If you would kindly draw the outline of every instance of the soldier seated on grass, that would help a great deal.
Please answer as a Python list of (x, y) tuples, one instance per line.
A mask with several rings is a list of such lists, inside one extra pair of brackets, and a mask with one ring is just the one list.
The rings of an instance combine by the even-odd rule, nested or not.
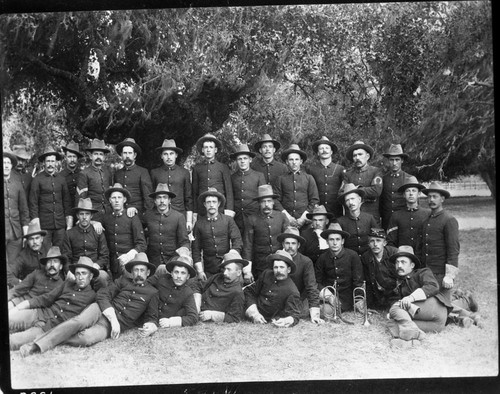
[(296, 267), (291, 255), (287, 252), (279, 249), (275, 254), (271, 254), (268, 258), (269, 262), (273, 264), (273, 269), (265, 270), (255, 283), (245, 288), (246, 308), (245, 315), (256, 324), (265, 324), (269, 321), (274, 325), (278, 327), (292, 327), (298, 323), (301, 313), (301, 303), (300, 294), (290, 275), (295, 272)]
[(138, 253), (132, 260), (125, 264), (125, 269), (132, 274), (132, 279), (124, 276), (117, 279), (110, 285), (99, 290), (97, 297), (97, 301), (88, 306), (84, 311), (77, 316), (68, 320), (37, 338), (32, 342), (21, 347), (21, 356), (25, 357), (32, 354), (46, 351), (62, 343), (73, 346), (89, 346), (109, 338), (117, 339), (121, 332), (132, 328), (139, 327), (139, 336), (146, 337), (157, 331), (158, 311), (158, 290), (147, 282), (147, 278), (155, 270), (155, 266), (149, 262), (145, 253)]

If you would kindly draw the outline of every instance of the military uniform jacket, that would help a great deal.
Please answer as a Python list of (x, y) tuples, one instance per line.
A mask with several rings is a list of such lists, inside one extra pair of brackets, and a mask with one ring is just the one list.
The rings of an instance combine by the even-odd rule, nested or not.
[(108, 212), (110, 209), (109, 201), (105, 198), (104, 193), (109, 187), (113, 185), (113, 175), (111, 171), (108, 167), (103, 167), (99, 169), (92, 165), (81, 171), (78, 175), (77, 182), (77, 190), (78, 198), (91, 198), (93, 209), (97, 209), (101, 215), (104, 213), (107, 208)]
[(277, 181), (275, 191), (278, 197), (274, 207), (280, 211), (285, 210), (293, 217), (297, 219), (306, 211), (311, 212), (319, 203), (319, 199), (318, 190), (314, 178), (303, 170), (300, 170), (295, 173), (289, 170), (287, 174), (280, 176)]
[(194, 285), (193, 293), (200, 293), (202, 296), (201, 311), (212, 310), (225, 313), (224, 322), (229, 323), (235, 323), (239, 322), (243, 319), (245, 298), (240, 281), (237, 280), (228, 284), (224, 283), (224, 275), (219, 273), (211, 277), (204, 283), (197, 281)]
[(341, 303), (342, 310), (349, 310), (353, 309), (353, 291), (355, 287), (362, 286), (364, 278), (362, 264), (360, 258), (357, 253), (349, 249), (343, 248), (336, 256), (330, 249), (324, 252), (318, 259), (316, 263), (315, 274), (320, 292), (325, 286), (333, 286), (335, 281), (337, 282), (338, 295)]
[(40, 250), (36, 252), (29, 248), (27, 244), (21, 251), (17, 257), (13, 262), (8, 262), (7, 269), (7, 282), (10, 287), (18, 284), (20, 280), (22, 280), (30, 273), (37, 269), (41, 269), (40, 259), (45, 257), (50, 247), (50, 245), (43, 243)]
[(285, 231), (289, 225), (289, 221), (283, 213), (272, 209), (272, 213), (268, 216), (259, 211), (259, 212), (247, 218), (243, 239), (243, 245), (242, 258), (252, 261), (252, 269), (260, 272), (268, 268), (268, 264), (266, 261), (266, 257), (281, 248), (281, 244), (277, 241), (277, 236)]
[(4, 215), (6, 236), (8, 233), (8, 228), (12, 230), (13, 239), (18, 239), (23, 235), (22, 230), (22, 226), (28, 226), (29, 222), (29, 212), (26, 195), (22, 185), (18, 182), (16, 178), (11, 175), (8, 180), (4, 178)]
[(157, 289), (147, 282), (142, 284), (135, 284), (132, 279), (128, 278), (122, 276), (106, 287), (101, 288), (97, 294), (97, 302), (102, 312), (109, 307), (114, 308), (120, 327), (123, 331), (139, 326), (145, 323), (153, 323), (158, 326), (158, 316), (159, 294)]
[(234, 210), (234, 205), (233, 192), (229, 167), (225, 164), (221, 163), (215, 160), (209, 162), (207, 161), (195, 165), (192, 172), (192, 182), (193, 200), (194, 212), (197, 213), (201, 212), (204, 213), (206, 209), (202, 206), (198, 206), (198, 196), (203, 192), (207, 191), (209, 187), (216, 188), (218, 192), (222, 193), (226, 199), (226, 203), (225, 207), (220, 207), (221, 209)]
[(394, 212), (391, 217), (387, 231), (387, 244), (398, 248), (401, 245), (408, 245), (413, 247), (416, 254), (422, 241), (422, 228), (423, 222), (430, 214), (431, 210), (427, 208), (418, 207), (416, 208), (407, 208)]
[(153, 185), (153, 189), (154, 191), (159, 183), (163, 183), (168, 184), (169, 190), (177, 195), (171, 201), (171, 207), (176, 210), (184, 214), (188, 211), (193, 211), (193, 200), (191, 182), (191, 176), (188, 170), (175, 164), (173, 166), (169, 167), (165, 165), (155, 169), (151, 170), (151, 177)]
[(365, 165), (362, 169), (352, 168), (343, 172), (343, 179), (344, 183), (352, 183), (357, 186), (361, 186), (365, 193), (361, 210), (372, 215), (378, 222), (380, 218), (379, 213), (379, 202), (383, 187), (382, 182), (382, 171), (380, 168), (368, 165)]
[(181, 317), (182, 326), (192, 326), (196, 324), (198, 320), (198, 315), (192, 289), (185, 283), (183, 286), (176, 286), (170, 274), (166, 274), (161, 276), (155, 275), (151, 276), (148, 281), (151, 285), (158, 289), (159, 293), (159, 319), (177, 316)]
[(234, 209), (237, 217), (248, 216), (256, 213), (259, 209), (259, 202), (254, 200), (258, 194), (258, 187), (262, 185), (266, 184), (263, 173), (250, 169), (244, 172), (240, 170), (237, 171), (231, 175), (232, 186), (234, 197)]
[(89, 305), (95, 301), (96, 295), (90, 284), (83, 289), (78, 288), (75, 282), (69, 281), (63, 281), (59, 286), (49, 292), (28, 300), (31, 309), (37, 308), (37, 319), (46, 323), (41, 328), (45, 332), (65, 321), (77, 315), (81, 312)]
[(34, 178), (31, 185), (29, 200), (30, 214), (31, 219), (39, 218), (41, 228), (45, 230), (54, 230), (66, 228), (66, 216), (71, 216), (71, 201), (68, 187), (65, 179), (61, 174), (50, 175), (44, 170)]
[(144, 168), (135, 164), (129, 167), (125, 166), (115, 172), (114, 182), (120, 183), (123, 187), (129, 191), (131, 196), (130, 201), (127, 200), (126, 205), (127, 208), (132, 207), (136, 208), (138, 212), (142, 214), (145, 210), (152, 209), (154, 205), (153, 200), (148, 196), (153, 192), (152, 187), (152, 182), (148, 171)]
[(279, 176), (286, 174), (288, 171), (288, 166), (285, 164), (277, 161), (273, 159), (270, 163), (266, 163), (262, 157), (258, 157), (252, 161), (250, 166), (251, 168), (264, 174), (266, 184), (270, 184), (274, 187)]
[(14, 176), (21, 184), (25, 192), (27, 199), (28, 199), (29, 194), (31, 186), (31, 183), (33, 179), (31, 172), (20, 172), (13, 168), (11, 172), (11, 176)]
[(384, 230), (388, 228), (391, 216), (394, 212), (406, 209), (406, 201), (403, 193), (398, 192), (399, 187), (400, 187), (407, 182), (408, 177), (413, 176), (401, 170), (395, 173), (391, 172), (386, 173), (383, 177), (383, 186), (382, 193), (380, 197), (380, 213)]
[(192, 244), (192, 255), (194, 263), (203, 261), (204, 271), (215, 275), (219, 270), (219, 265), (223, 257), (230, 249), (234, 249), (241, 253), (242, 247), (242, 240), (240, 232), (233, 218), (219, 213), (214, 219), (203, 216), (196, 221), (193, 231), (194, 240)]
[(312, 175), (315, 180), (318, 189), (319, 197), (319, 204), (324, 205), (327, 211), (333, 213), (335, 217), (339, 217), (343, 215), (343, 209), (342, 205), (337, 199), (340, 188), (342, 184), (344, 167), (341, 165), (332, 162), (326, 166), (318, 162), (307, 168), (307, 172)]
[(289, 275), (299, 291), (301, 300), (308, 299), (309, 308), (315, 307), (319, 307), (319, 292), (315, 274), (315, 269), (311, 259), (298, 252), (293, 258), (293, 260), (296, 265), (296, 269), (294, 273)]
[[(69, 264), (73, 264), (77, 263), (80, 257), (83, 256), (89, 257), (93, 262), (98, 264), (101, 270), (107, 270), (109, 267), (109, 251), (104, 233), (98, 234), (97, 233), (92, 225), (85, 229), (80, 227), (81, 226), (77, 225), (66, 232), (65, 233), (61, 249), (61, 253), (67, 257)], [(67, 273), (68, 267), (64, 267)]]
[(175, 255), (175, 250), (182, 246), (190, 248), (190, 244), (186, 228), (186, 220), (183, 214), (170, 208), (166, 214), (162, 214), (155, 208), (146, 212), (142, 219), (144, 227), (146, 230), (146, 237), (148, 241), (147, 254), (150, 262), (158, 266), (159, 264), (166, 263), (169, 259)]
[(284, 318), (289, 316), (293, 317), (294, 325), (298, 323), (301, 313), (301, 307), (300, 294), (293, 280), (289, 277), (283, 280), (276, 280), (273, 270), (269, 269), (264, 271), (255, 283), (245, 289), (246, 309), (253, 304), (257, 305), (258, 310), (266, 320)]
[(369, 248), (368, 244), (369, 240), (368, 235), (372, 228), (376, 228), (377, 224), (373, 216), (365, 212), (361, 212), (359, 216), (355, 218), (348, 212), (347, 214), (337, 219), (338, 222), (343, 230), (348, 232), (351, 235), (345, 239), (344, 247), (356, 251), (360, 257)]
[(80, 170), (78, 164), (74, 171), (72, 171), (68, 168), (67, 167), (62, 170), (61, 170), (60, 174), (66, 179), (66, 181), (69, 191), (72, 205), (77, 206), (78, 201), (77, 186), (77, 181)]
[(441, 276), (445, 274), (445, 265), (447, 264), (458, 267), (458, 257), (460, 250), (458, 222), (447, 210), (442, 210), (435, 214), (431, 213), (423, 223), (422, 228), (423, 233), (422, 238), (422, 251), (420, 255), (422, 264), (430, 268), (436, 277)]
[(307, 227), (306, 229), (301, 231), (300, 234), (306, 241), (304, 245), (300, 244), (299, 252), (305, 255), (311, 259), (314, 265), (317, 260), (317, 258), (328, 248), (320, 249), (319, 240), (320, 235), (315, 232), (313, 228)]
[(61, 275), (54, 277), (49, 276), (44, 269), (37, 269), (28, 275), (23, 279), (24, 280), (8, 291), (8, 300), (13, 301), (15, 305), (19, 304), (21, 301), (32, 298), (51, 291), (62, 284), (63, 280)]

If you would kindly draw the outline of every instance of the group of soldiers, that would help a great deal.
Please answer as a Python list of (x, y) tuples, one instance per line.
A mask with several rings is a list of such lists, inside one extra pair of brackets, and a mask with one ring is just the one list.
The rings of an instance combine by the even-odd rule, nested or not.
[[(117, 338), (121, 332), (137, 326), (140, 336), (148, 336), (163, 328), (188, 326), (207, 321), (234, 323), (246, 318), (255, 323), (270, 323), (280, 327), (292, 327), (304, 318), (321, 325), (333, 307), (336, 313), (371, 308), (388, 311), (388, 326), (394, 347), (414, 346), (429, 332), (440, 332), (450, 320), (465, 327), (482, 324), (472, 293), (457, 289), (459, 242), (457, 221), (442, 205), (451, 194), (435, 181), (426, 187), (401, 168), (408, 156), (399, 144), (393, 145), (383, 154), (390, 166), (387, 172), (368, 163), (375, 153), (372, 147), (358, 140), (345, 153), (353, 168), (347, 169), (332, 160), (338, 147), (325, 136), (312, 144), (318, 160), (306, 167), (307, 155), (296, 143), (281, 151), (281, 162), (274, 158), (281, 144), (265, 133), (251, 151), (247, 144), (238, 145), (230, 157), (238, 167), (232, 175), (229, 166), (215, 159), (223, 144), (213, 135), (207, 133), (195, 143), (204, 160), (189, 171), (176, 163), (182, 151), (173, 140), (166, 139), (156, 150), (164, 165), (149, 171), (135, 163), (142, 148), (130, 137), (115, 146), (124, 166), (113, 171), (104, 163), (110, 150), (102, 140), (94, 139), (86, 150), (91, 164), (81, 170), (79, 162), (85, 153), (73, 141), (62, 148), (64, 154), (50, 147), (37, 159), (43, 169), (35, 177), (25, 166), (30, 157), (24, 145), (3, 151), (4, 169), (5, 236), (9, 308), (10, 348), (23, 356), (46, 351), (61, 343), (85, 347), (110, 337)], [(419, 207), (420, 192), (427, 196), (429, 208)], [(353, 298), (355, 288), (366, 289), (364, 299)]]

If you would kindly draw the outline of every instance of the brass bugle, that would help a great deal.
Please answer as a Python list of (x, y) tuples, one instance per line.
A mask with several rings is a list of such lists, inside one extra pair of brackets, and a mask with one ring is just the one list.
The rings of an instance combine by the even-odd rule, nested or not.
[[(363, 318), (363, 326), (370, 326), (370, 323), (368, 319), (368, 309), (366, 291), (366, 281), (363, 281), (363, 286), (355, 287), (353, 291), (354, 315), (357, 320)], [(356, 304), (361, 301), (363, 302), (363, 312), (358, 312)]]

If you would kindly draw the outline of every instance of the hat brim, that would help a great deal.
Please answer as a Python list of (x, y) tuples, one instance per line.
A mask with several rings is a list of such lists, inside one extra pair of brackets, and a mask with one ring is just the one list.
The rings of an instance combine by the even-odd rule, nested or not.
[(409, 155), (405, 153), (383, 153), (382, 155), (387, 158), (394, 157), (400, 157), (406, 160), (407, 158), (408, 160)]
[(241, 264), (243, 266), (241, 267), (246, 267), (249, 263), (249, 261), (244, 259), (232, 259), (230, 260), (224, 261), (224, 260), (219, 264), (219, 268), (225, 267), (227, 265), (231, 263)]
[(202, 147), (204, 142), (209, 141), (214, 142), (219, 151), (220, 150), (222, 149), (222, 145), (220, 141), (217, 138), (213, 137), (201, 137), (196, 143), (197, 149), (199, 153), (202, 153)]
[(96, 148), (88, 147), (90, 148), (86, 148), (85, 151), (91, 152), (96, 151), (101, 151), (105, 153), (110, 153), (110, 149), (104, 147), (102, 148)]
[(30, 160), (31, 158), (31, 157), (28, 153), (24, 154), (22, 153), (16, 154), (18, 153), (13, 152), (14, 156), (16, 156), (16, 158), (23, 160)]
[(282, 233), (277, 236), (277, 240), (278, 242), (282, 242), (287, 238), (294, 238), (303, 245), (305, 245), (306, 241), (302, 236), (289, 233)]
[(81, 152), (65, 147), (62, 147), (62, 150), (65, 152), (70, 152), (75, 154), (80, 157), (80, 158), (84, 156)]
[(166, 147), (160, 146), (162, 147), (158, 147), (154, 149), (158, 151), (161, 153), (166, 150), (171, 150), (177, 152), (178, 154), (182, 154), (183, 153), (183, 149), (176, 147)]
[(332, 154), (334, 154), (338, 151), (338, 147), (332, 142), (330, 141), (321, 140), (317, 140), (319, 141), (315, 141), (312, 143), (312, 147), (313, 151), (317, 153), (318, 147), (323, 144), (328, 145), (332, 148)]
[(299, 154), (303, 162), (306, 162), (307, 158), (307, 153), (301, 150), (289, 149), (284, 151), (283, 151), (281, 155), (281, 158), (283, 162), (286, 162), (287, 158), (290, 153), (295, 153)]
[(252, 158), (253, 158), (257, 155), (253, 152), (249, 151), (246, 152), (242, 151), (241, 152), (237, 152), (230, 154), (230, 159), (234, 160), (235, 159), (239, 156), (242, 155), (247, 155)]
[(318, 213), (307, 213), (306, 215), (307, 219), (311, 219), (315, 216), (325, 216), (329, 219), (330, 219), (334, 218), (334, 214), (333, 214), (330, 212), (320, 212), (322, 213), (316, 212)]
[(290, 259), (285, 256), (278, 254), (274, 253), (276, 254), (271, 254), (266, 257), (266, 262), (271, 263), (275, 261), (275, 260), (284, 261), (291, 269), (290, 274), (293, 274), (296, 270), (296, 265), (293, 260)]
[(332, 234), (337, 234), (341, 235), (344, 239), (348, 238), (350, 235), (351, 234), (347, 232), (342, 230), (336, 230), (332, 229), (328, 230), (329, 229), (322, 231), (320, 235), (323, 239), (327, 240), (329, 235)]
[(45, 158), (46, 157), (52, 155), (56, 156), (56, 160), (62, 160), (63, 157), (62, 156), (60, 153), (54, 151), (52, 152), (48, 152), (44, 153), (38, 157), (38, 161), (41, 162), (43, 162)]
[(73, 213), (77, 214), (80, 211), (87, 211), (92, 213), (96, 213), (99, 212), (98, 210), (93, 208), (89, 208), (73, 207), (72, 209)]
[(451, 194), (447, 190), (441, 189), (436, 189), (432, 188), (428, 189), (429, 188), (425, 188), (421, 190), (427, 196), (429, 192), (435, 192), (439, 193), (445, 197), (446, 198), (450, 198)]
[(208, 196), (212, 196), (216, 197), (220, 200), (221, 206), (225, 206), (226, 200), (225, 196), (222, 194), (218, 192), (216, 193), (211, 191), (208, 191), (201, 193), (198, 198), (198, 200), (199, 204), (203, 205), (204, 202), (206, 197)]
[(394, 264), (397, 258), (400, 257), (407, 257), (415, 263), (415, 268), (419, 268), (421, 265), (421, 263), (417, 256), (408, 252), (398, 252), (389, 257), (389, 262), (393, 264)]
[(349, 161), (353, 162), (353, 154), (354, 150), (359, 149), (363, 149), (369, 153), (370, 155), (370, 159), (373, 158), (374, 153), (374, 149), (370, 146), (365, 144), (355, 144), (348, 148), (346, 152), (346, 157)]
[(266, 195), (255, 197), (252, 199), (255, 201), (259, 201), (260, 199), (267, 198), (271, 198), (275, 199), (279, 197), (278, 196), (277, 194), (268, 194), (270, 195)]
[(69, 269), (74, 275), (76, 268), (82, 267), (80, 268), (85, 268), (89, 270), (93, 273), (94, 277), (95, 278), (99, 276), (99, 270), (94, 267), (91, 267), (87, 265), (83, 264), (76, 263), (74, 264), (69, 265), (68, 269)]
[(365, 195), (365, 193), (363, 189), (353, 189), (338, 196), (337, 199), (342, 203), (344, 203), (344, 199), (346, 195), (353, 193), (355, 193), (359, 195), (362, 199)]
[(28, 238), (32, 236), (37, 235), (39, 234), (43, 236), (47, 235), (47, 231), (43, 230), (38, 231), (34, 232), (24, 235), (23, 238)]
[(155, 199), (157, 195), (161, 194), (165, 194), (169, 195), (170, 198), (175, 198), (176, 196), (177, 195), (173, 192), (169, 191), (156, 191), (158, 192), (154, 192), (150, 194), (149, 193), (149, 197)]
[(278, 141), (274, 140), (263, 140), (256, 142), (254, 145), (254, 149), (255, 151), (259, 151), (263, 143), (272, 142), (276, 150), (279, 150), (281, 146), (281, 145)]
[(196, 277), (197, 273), (193, 266), (190, 265), (182, 261), (178, 260), (176, 260), (177, 256), (176, 256), (166, 263), (166, 269), (171, 273), (175, 266), (180, 266), (185, 267), (190, 275), (190, 279)]
[(424, 188), (425, 190), (425, 186), (421, 184), (417, 183), (408, 183), (410, 184), (405, 184), (399, 187), (397, 190), (400, 193), (404, 193), (405, 190), (410, 187), (415, 187), (419, 189), (421, 192)]
[(129, 146), (132, 147), (137, 154), (137, 155), (141, 155), (142, 154), (142, 150), (138, 144), (136, 143), (131, 142), (127, 141), (123, 141), (116, 145), (116, 151), (120, 156), (122, 152), (122, 150), (125, 146)]
[(54, 259), (56, 258), (60, 260), (62, 264), (66, 264), (68, 260), (66, 256), (64, 255), (58, 255), (60, 256), (56, 256), (46, 257), (40, 258), (40, 264), (45, 265), (48, 261), (50, 259)]
[(145, 265), (150, 271), (150, 276), (153, 275), (156, 270), (156, 266), (153, 264), (149, 262), (141, 261), (137, 260), (134, 260), (130, 261), (124, 265), (125, 269), (130, 273), (131, 273), (132, 269), (135, 265)]
[(11, 161), (13, 167), (16, 167), (18, 162), (18, 161), (17, 157), (13, 154), (9, 152), (3, 152), (3, 156), (6, 157), (8, 157)]
[(110, 197), (113, 192), (120, 192), (129, 200), (131, 199), (131, 195), (129, 191), (123, 188), (109, 188), (111, 189), (107, 189), (104, 194), (105, 198), (109, 200)]

